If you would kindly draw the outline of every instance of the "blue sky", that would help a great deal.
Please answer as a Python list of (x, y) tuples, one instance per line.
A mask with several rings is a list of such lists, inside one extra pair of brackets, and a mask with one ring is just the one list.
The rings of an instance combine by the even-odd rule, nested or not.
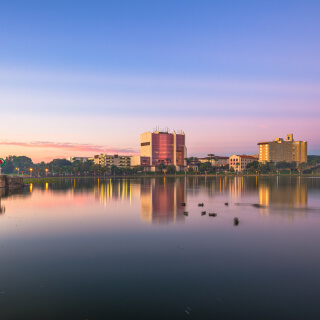
[[(248, 153), (257, 153), (257, 142), (292, 133), (296, 139), (309, 140), (309, 153), (320, 154), (320, 141), (318, 131), (320, 87), (320, 1), (188, 1), (1, 1), (0, 20), (0, 111), (6, 119), (0, 141), (1, 155), (16, 153), (29, 155), (36, 159), (62, 157), (90, 152), (139, 152), (139, 134), (159, 126), (186, 131), (189, 155)], [(19, 126), (19, 130), (13, 129), (12, 120)]]

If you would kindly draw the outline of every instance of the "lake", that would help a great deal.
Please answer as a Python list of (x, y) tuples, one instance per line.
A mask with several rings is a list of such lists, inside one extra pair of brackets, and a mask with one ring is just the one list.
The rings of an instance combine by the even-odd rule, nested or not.
[[(0, 320), (71, 319), (89, 320), (100, 319), (309, 319), (320, 319), (319, 295), (320, 287), (320, 179), (304, 177), (218, 177), (115, 179), (63, 179), (59, 182), (32, 184), (19, 193), (9, 195), (2, 192), (0, 208)], [(216, 213), (215, 218), (208, 213)]]

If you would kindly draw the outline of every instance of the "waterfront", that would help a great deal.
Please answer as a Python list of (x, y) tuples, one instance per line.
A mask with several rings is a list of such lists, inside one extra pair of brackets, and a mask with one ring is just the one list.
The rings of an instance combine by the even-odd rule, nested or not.
[[(0, 216), (0, 297), (1, 319), (169, 319), (319, 319), (317, 296), (320, 285), (320, 250), (318, 245), (320, 238), (320, 179), (308, 177), (225, 177), (202, 177), (119, 179), (63, 179), (54, 183), (31, 184), (23, 193), (2, 198), (0, 207), (5, 208)], [(209, 212), (216, 212), (218, 217), (208, 217)], [(234, 217), (239, 217), (239, 225), (234, 225)], [(203, 201), (204, 207), (197, 207)], [(205, 210), (207, 215), (200, 215)]]

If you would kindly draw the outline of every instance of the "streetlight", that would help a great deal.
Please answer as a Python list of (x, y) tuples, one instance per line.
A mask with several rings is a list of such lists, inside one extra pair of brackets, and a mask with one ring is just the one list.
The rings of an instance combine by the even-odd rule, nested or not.
[(20, 169), (19, 168), (15, 168), (18, 172), (18, 177), (19, 175), (19, 171)]
[(46, 175), (47, 177), (48, 169), (48, 168), (45, 169)]
[(33, 169), (32, 168), (28, 169), (30, 170), (30, 176), (31, 178), (32, 174)]

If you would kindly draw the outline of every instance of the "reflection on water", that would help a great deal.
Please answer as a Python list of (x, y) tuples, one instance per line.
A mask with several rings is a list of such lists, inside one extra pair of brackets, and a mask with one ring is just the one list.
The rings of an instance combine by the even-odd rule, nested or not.
[[(47, 192), (68, 193), (73, 194), (84, 193), (88, 194), (93, 193), (96, 200), (106, 207), (110, 202), (119, 201), (126, 201), (130, 203), (134, 199), (140, 202), (140, 216), (142, 221), (156, 223), (184, 222), (186, 218), (183, 214), (184, 208), (180, 203), (188, 203), (188, 197), (204, 194), (212, 199), (221, 197), (232, 203), (249, 204), (248, 199), (254, 204), (260, 204), (260, 212), (265, 215), (271, 213), (281, 215), (282, 209), (308, 209), (308, 189), (312, 190), (318, 187), (320, 179), (312, 179), (297, 177), (225, 177), (212, 178), (202, 177), (164, 178), (118, 179), (63, 179), (57, 183), (49, 183), (37, 184), (36, 188)], [(34, 186), (32, 182), (28, 188), (11, 192), (0, 189), (0, 197), (8, 197), (11, 193), (24, 194), (32, 194)], [(305, 211), (300, 211), (301, 216), (305, 216)], [(295, 214), (294, 210), (289, 215)]]
[[(0, 216), (0, 300), (1, 320), (108, 319), (233, 319), (320, 319), (317, 297), (320, 285), (320, 250), (317, 244), (320, 240), (320, 179), (280, 177), (218, 177), (149, 178), (133, 179), (62, 179), (55, 183), (43, 183), (31, 184), (20, 193), (14, 194), (1, 190), (0, 208), (6, 208)], [(209, 217), (208, 212), (217, 212), (216, 216)], [(294, 216), (305, 218), (287, 221)], [(188, 218), (183, 215), (184, 209), (189, 212)], [(204, 203), (204, 208), (199, 208), (197, 203)], [(207, 215), (201, 215), (201, 210), (207, 210)]]
[[(181, 221), (185, 221), (185, 217), (183, 214), (184, 208), (180, 203), (188, 203), (188, 196), (198, 196), (203, 193), (212, 198), (227, 197), (231, 203), (246, 203), (249, 198), (253, 204), (258, 204), (264, 209), (259, 211), (264, 215), (271, 212), (277, 215), (289, 216), (290, 220), (297, 212), (295, 210), (284, 212), (280, 210), (284, 209), (308, 209), (308, 187), (313, 188), (318, 186), (318, 181), (314, 179), (295, 177), (229, 177), (228, 176), (215, 178), (199, 177), (170, 178), (131, 180), (127, 179), (117, 180), (112, 179), (98, 181), (94, 188), (95, 196), (99, 201), (105, 205), (108, 201), (117, 200), (123, 200), (137, 198), (140, 200), (141, 213), (141, 220), (154, 223), (165, 223)], [(305, 216), (305, 210), (299, 211), (299, 216)]]
[(312, 182), (309, 178), (294, 177), (296, 178), (278, 176), (274, 179), (262, 180), (259, 183), (259, 204), (263, 207), (260, 211), (262, 215), (267, 215), (271, 214), (280, 218), (285, 217), (292, 221), (296, 217), (307, 217), (308, 201), (308, 183)]
[(243, 205), (260, 204), (261, 214), (265, 215), (270, 213), (283, 216), (282, 210), (290, 208), (289, 217), (298, 212), (292, 209), (300, 209), (299, 214), (304, 217), (308, 206), (308, 190), (314, 190), (318, 188), (320, 179), (312, 179), (297, 177), (224, 177), (199, 177), (165, 178), (117, 179), (62, 179), (56, 183), (31, 184), (23, 189), (11, 190), (0, 189), (0, 199), (15, 195), (31, 195), (35, 188), (44, 192), (67, 193), (74, 195), (84, 193), (88, 195), (93, 193), (95, 200), (105, 207), (111, 202), (118, 201), (125, 201), (131, 203), (133, 199), (140, 202), (140, 216), (142, 221), (156, 223), (165, 223), (184, 222), (186, 218), (183, 214), (185, 209), (180, 203), (188, 203), (188, 197), (205, 195), (212, 199), (223, 198), (231, 203), (238, 203)]
[(2, 206), (2, 199), (14, 198), (18, 196), (25, 196), (30, 195), (29, 191), (25, 188), (24, 187), (20, 187), (18, 188), (10, 189), (10, 190), (6, 188), (0, 188), (0, 215), (2, 215), (4, 214), (6, 209), (5, 206)]
[[(102, 180), (98, 179), (96, 184), (94, 186), (93, 191), (95, 195), (96, 200), (100, 201), (100, 203), (106, 206), (108, 201), (117, 200), (131, 200), (132, 195), (136, 190), (136, 184), (132, 183), (132, 181), (128, 179), (114, 179)], [(76, 180), (75, 179), (73, 187), (75, 190), (76, 186), (75, 184)]]
[(285, 208), (289, 207), (294, 208), (306, 208), (308, 205), (308, 180), (300, 177), (296, 178), (285, 178), (277, 176), (276, 179), (270, 180), (261, 180), (259, 183), (259, 203), (264, 206), (271, 206), (281, 208)]
[(164, 223), (180, 221), (184, 221), (183, 208), (180, 204), (186, 202), (186, 186), (185, 179), (164, 178), (162, 179), (144, 179), (141, 183), (141, 193), (140, 197), (141, 205), (141, 219), (144, 221), (158, 223)]
[[(183, 209), (181, 205), (186, 199), (186, 187), (185, 178), (177, 179), (173, 178), (153, 179), (145, 178), (140, 180), (120, 179), (116, 179), (100, 180), (99, 178), (93, 188), (95, 199), (105, 206), (111, 201), (130, 201), (135, 198), (140, 200), (141, 214), (141, 220), (154, 223), (167, 223), (171, 222), (184, 221)], [(75, 188), (75, 183), (72, 187)]]

